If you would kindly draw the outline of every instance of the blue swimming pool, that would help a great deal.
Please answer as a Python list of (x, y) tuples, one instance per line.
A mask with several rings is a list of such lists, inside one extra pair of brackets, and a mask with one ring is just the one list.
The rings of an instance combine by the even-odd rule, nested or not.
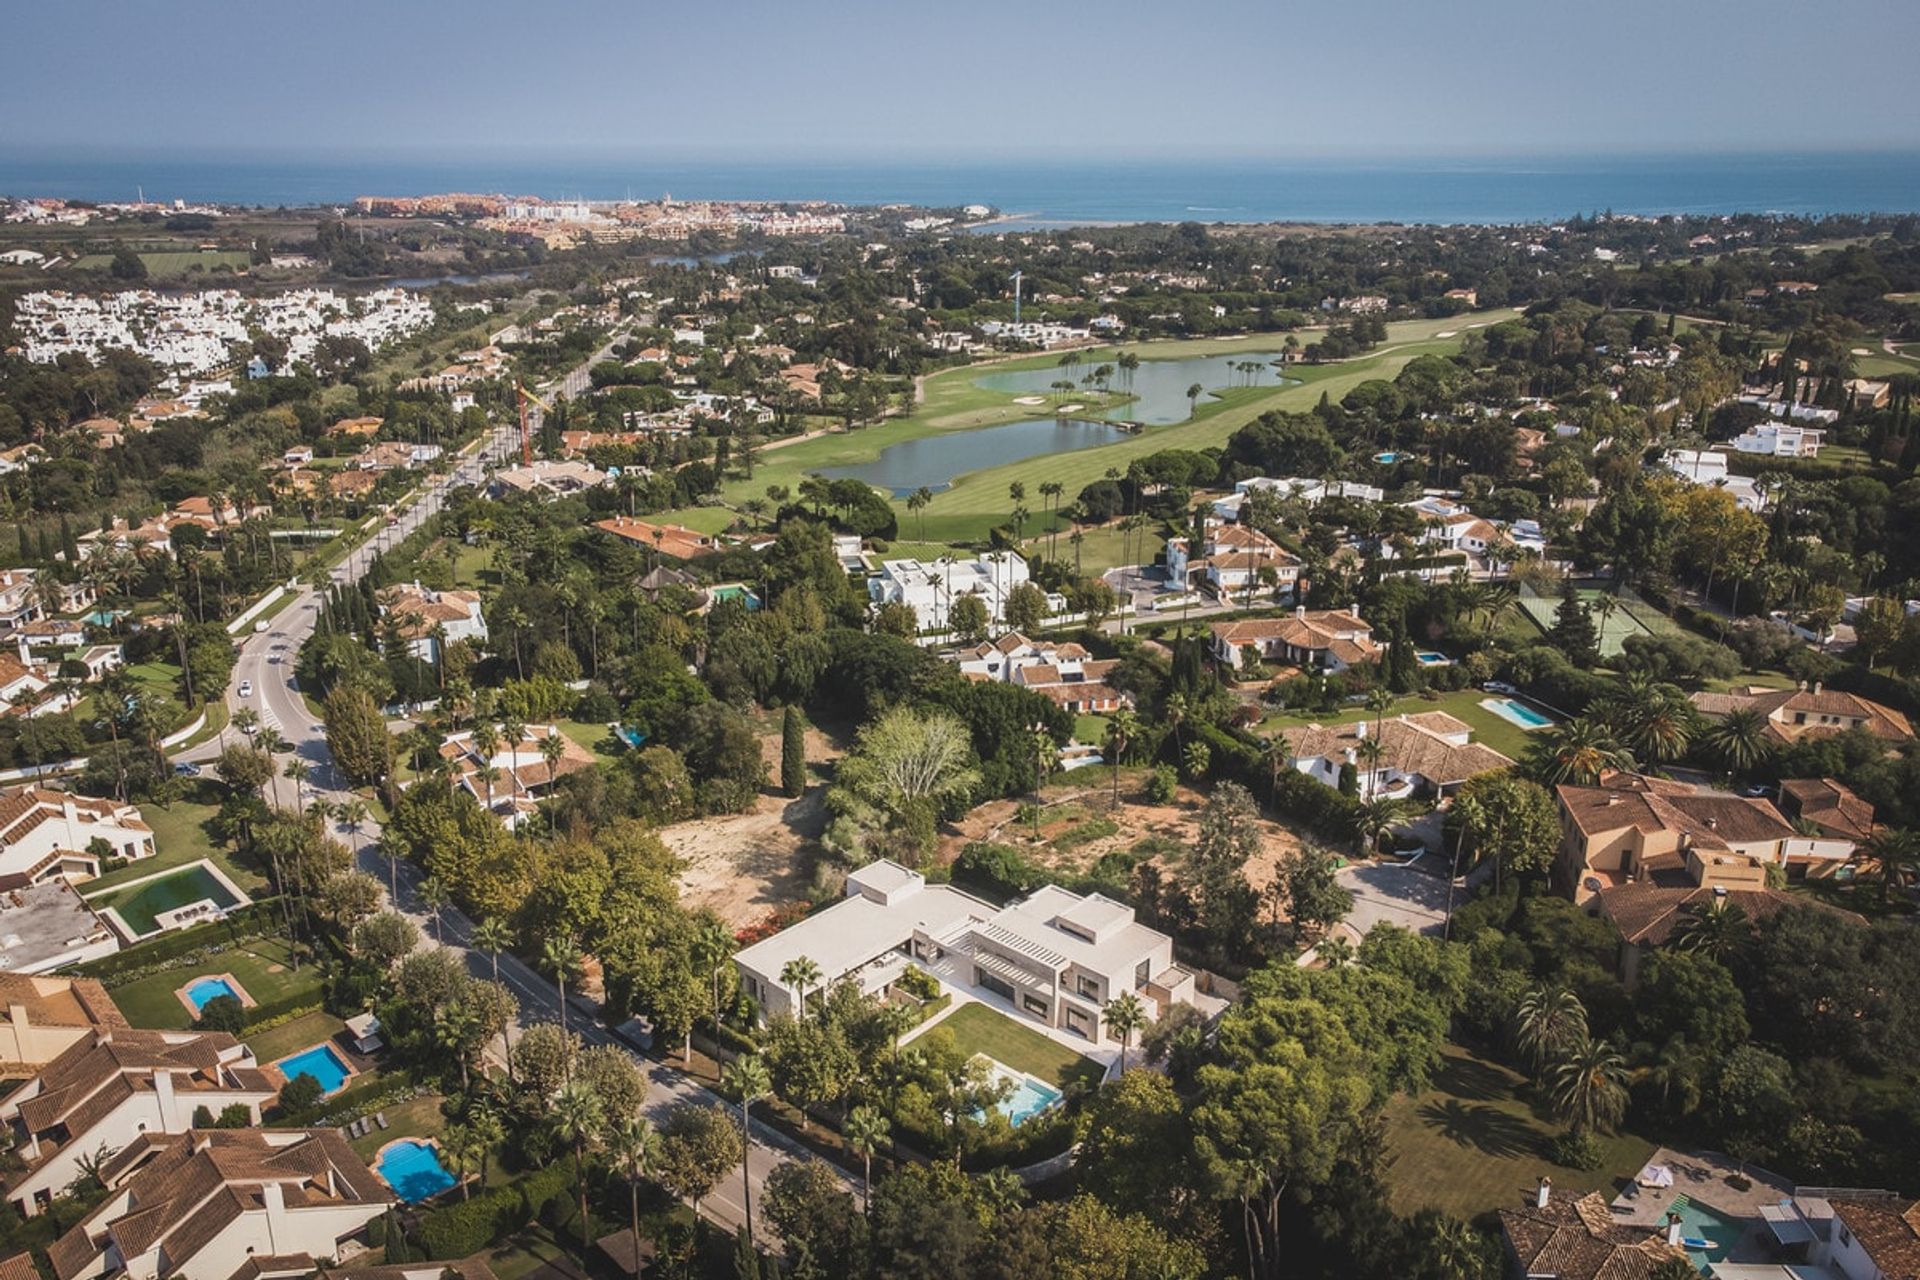
[(1528, 730), (1543, 728), (1554, 723), (1550, 717), (1513, 698), (1487, 698), (1481, 700), (1479, 705), (1506, 720)]
[(1449, 665), (1451, 661), (1444, 653), (1430, 651), (1416, 651), (1416, 659), (1421, 666), (1436, 666)]
[(321, 1044), (282, 1060), (274, 1064), (289, 1082), (300, 1074), (308, 1074), (318, 1081), (327, 1096), (340, 1089), (351, 1073), (346, 1063), (330, 1045)]
[(1385, 465), (1390, 465), (1400, 460), (1404, 455), (1394, 451), (1384, 451), (1373, 455), (1373, 461)]
[(647, 734), (631, 726), (621, 725), (616, 725), (614, 731), (617, 737), (628, 747), (636, 750), (642, 747), (647, 741)]
[(240, 996), (230, 981), (222, 977), (203, 977), (192, 983), (186, 990), (186, 995), (196, 1012), (203, 1011), (208, 1002), (219, 997), (231, 997), (238, 1000)]
[(457, 1180), (444, 1166), (434, 1145), (426, 1142), (409, 1139), (392, 1143), (379, 1154), (376, 1170), (401, 1199), (408, 1203), (416, 1203), (430, 1198), (454, 1186)]
[(1747, 1225), (1743, 1220), (1731, 1217), (1681, 1195), (1670, 1204), (1668, 1212), (1679, 1215), (1682, 1231), (1682, 1244), (1698, 1267), (1704, 1272), (1712, 1263), (1723, 1260), (1744, 1234)]

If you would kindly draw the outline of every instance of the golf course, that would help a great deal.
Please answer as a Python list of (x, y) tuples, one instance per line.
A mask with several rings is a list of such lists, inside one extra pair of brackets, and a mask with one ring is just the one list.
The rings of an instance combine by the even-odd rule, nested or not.
[[(1282, 385), (1277, 370), (1267, 370), (1268, 385), (1210, 386), (1185, 421), (1143, 428), (1111, 443), (1034, 456), (953, 475), (922, 512), (909, 513), (903, 500), (896, 498), (902, 544), (982, 541), (1010, 512), (1009, 484), (1024, 484), (1030, 534), (1044, 530), (1040, 485), (1057, 482), (1066, 502), (1111, 468), (1124, 472), (1132, 460), (1167, 448), (1198, 449), (1223, 445), (1235, 430), (1270, 410), (1309, 410), (1325, 392), (1337, 400), (1358, 384), (1371, 379), (1390, 379), (1420, 354), (1451, 354), (1467, 331), (1511, 318), (1512, 311), (1492, 310), (1447, 318), (1390, 323), (1386, 343), (1363, 357), (1321, 365), (1292, 364)], [(723, 487), (724, 507), (684, 508), (664, 518), (710, 533), (727, 527), (741, 501), (763, 495), (770, 484), (795, 488), (806, 474), (872, 462), (890, 447), (928, 438), (1027, 421), (1053, 413), (1053, 397), (1036, 405), (1037, 394), (981, 387), (984, 376), (1057, 368), (1062, 352), (952, 368), (925, 377), (922, 400), (913, 416), (847, 432), (837, 431), (763, 451), (752, 479), (734, 478)], [(1148, 362), (1240, 355), (1248, 359), (1280, 351), (1287, 335), (1276, 333), (1130, 344), (1124, 347)], [(1086, 404), (1086, 417), (1122, 418), (1125, 384), (1116, 380), (1113, 397), (1073, 395), (1067, 404)], [(1123, 347), (1080, 349), (1079, 373), (1113, 361)]]

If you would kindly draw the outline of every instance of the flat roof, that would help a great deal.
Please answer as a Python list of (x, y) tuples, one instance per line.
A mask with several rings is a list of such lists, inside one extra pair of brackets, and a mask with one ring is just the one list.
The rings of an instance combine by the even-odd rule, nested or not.
[(89, 908), (79, 894), (61, 878), (0, 892), (0, 969), (26, 974), (45, 962), (65, 956), (76, 948), (114, 936), (111, 929)]
[(1134, 962), (1166, 940), (1167, 935), (1135, 921), (1113, 931), (1095, 944), (1052, 925), (1057, 916), (1075, 920), (1074, 910), (1085, 905), (1086, 899), (1060, 886), (1047, 885), (995, 915), (993, 923), (1002, 930), (1025, 937), (1044, 950), (1059, 954), (1065, 963), (1073, 963), (1099, 973), (1111, 973), (1116, 965)]
[(991, 905), (949, 885), (933, 883), (885, 906), (863, 896), (851, 896), (735, 954), (736, 964), (774, 982), (789, 961), (805, 956), (813, 960), (829, 982), (898, 946), (916, 931), (939, 937), (969, 919), (986, 919), (994, 913)]

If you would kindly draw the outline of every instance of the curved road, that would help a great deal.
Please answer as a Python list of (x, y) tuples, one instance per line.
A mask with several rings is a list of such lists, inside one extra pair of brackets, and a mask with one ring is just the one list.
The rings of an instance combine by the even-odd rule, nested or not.
[[(322, 722), (312, 714), (298, 689), (293, 667), (300, 647), (317, 627), (319, 592), (303, 586), (262, 631), (245, 637), (227, 696), (230, 711), (250, 707), (289, 743), (287, 753), (310, 765), (306, 797), (338, 802), (348, 799), (351, 789), (333, 768)], [(509, 458), (518, 447), (517, 426), (501, 426), (477, 448), (472, 448), (450, 472), (435, 479), (403, 514), (331, 572), (334, 584), (354, 583), (365, 575), (375, 555), (399, 543), (440, 510), (452, 488), (482, 483), (487, 466)], [(498, 956), (499, 977), (519, 1001), (518, 1024), (560, 1021), (556, 987), (515, 956)], [(651, 1081), (645, 1112), (657, 1123), (678, 1103), (726, 1105), (721, 1097), (668, 1066), (633, 1053)], [(758, 1125), (747, 1160), (754, 1193), (756, 1231), (770, 1235), (758, 1210), (764, 1178), (784, 1160), (817, 1158), (802, 1146)], [(494, 958), (470, 947), (473, 923), (456, 908), (446, 907), (440, 917), (441, 944), (461, 952), (470, 974), (492, 977)], [(357, 833), (335, 823), (336, 836), (355, 848), (357, 864), (386, 887), (393, 872), (378, 850), (379, 824), (370, 818)], [(410, 861), (399, 864), (399, 900), (392, 905), (419, 926), (424, 945), (433, 946), (434, 928), (418, 891), (425, 874)], [(744, 1221), (738, 1168), (700, 1203), (703, 1213), (731, 1232)], [(569, 1001), (568, 1025), (589, 1044), (612, 1045), (633, 1051)], [(217, 739), (176, 755), (175, 760), (206, 762), (218, 757), (222, 742)], [(290, 800), (294, 782), (276, 778), (268, 795)], [(587, 362), (562, 381), (566, 388), (584, 384)], [(239, 697), (241, 686), (250, 686), (250, 697)]]

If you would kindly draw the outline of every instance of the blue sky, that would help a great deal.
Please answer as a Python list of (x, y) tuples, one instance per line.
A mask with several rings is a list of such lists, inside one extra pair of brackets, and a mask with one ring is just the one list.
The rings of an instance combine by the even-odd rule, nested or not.
[(0, 51), (0, 148), (461, 154), (578, 151), (794, 161), (835, 158), (1098, 160), (1246, 155), (1402, 155), (1920, 147), (1920, 99), (1910, 92), (1910, 61), (1920, 39), (1918, 0), (1623, 0), (1599, 6), (1559, 0), (1239, 0), (973, 1), (749, 0), (587, 2), (583, 0), (325, 0), (56, 0), (11, 5)]

